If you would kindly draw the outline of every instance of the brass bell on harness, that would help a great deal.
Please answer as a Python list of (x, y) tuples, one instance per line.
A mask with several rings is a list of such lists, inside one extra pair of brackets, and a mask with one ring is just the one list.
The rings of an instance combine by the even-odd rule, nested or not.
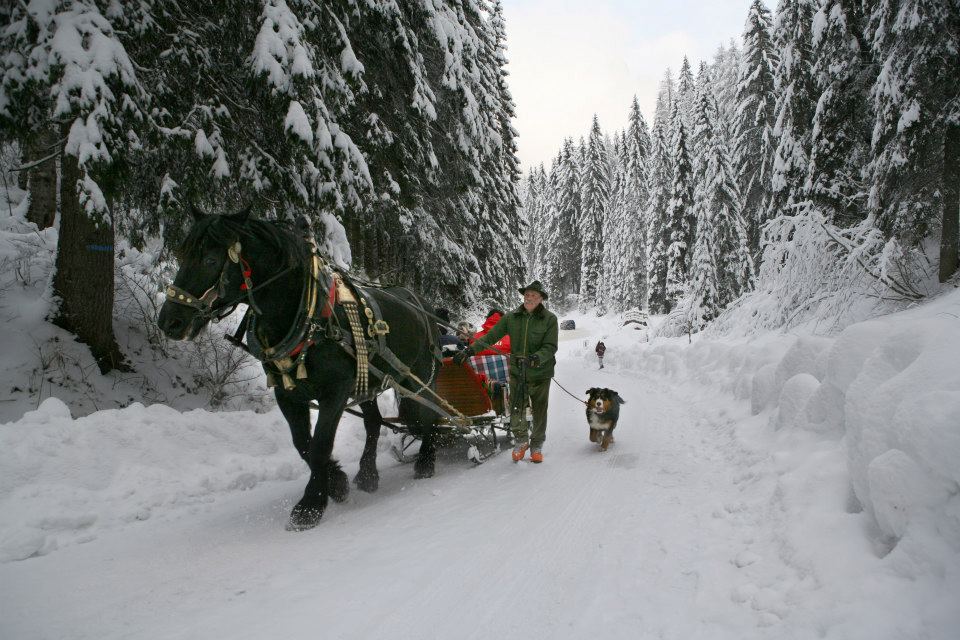
[(388, 335), (390, 332), (389, 324), (384, 320), (380, 319), (372, 323), (368, 328), (369, 337), (376, 337), (380, 335)]

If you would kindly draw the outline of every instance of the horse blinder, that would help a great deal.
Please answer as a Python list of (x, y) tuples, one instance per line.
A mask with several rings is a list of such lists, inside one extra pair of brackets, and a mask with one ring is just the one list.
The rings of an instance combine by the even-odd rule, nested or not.
[[(195, 309), (204, 316), (211, 317), (215, 315), (213, 307), (216, 300), (226, 297), (227, 272), (231, 263), (236, 264), (240, 263), (242, 259), (240, 253), (242, 246), (238, 240), (228, 248), (227, 253), (228, 260), (224, 263), (217, 281), (206, 290), (201, 296), (197, 297), (184, 289), (172, 283), (167, 287), (166, 293), (168, 301)], [(245, 263), (242, 269), (245, 282), (249, 279), (249, 267)]]

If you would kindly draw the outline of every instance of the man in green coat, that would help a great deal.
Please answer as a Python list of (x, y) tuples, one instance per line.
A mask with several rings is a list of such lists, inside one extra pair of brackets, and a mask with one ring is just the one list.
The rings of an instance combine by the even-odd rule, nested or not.
[[(460, 364), (475, 353), (489, 348), (505, 335), (509, 335), (511, 344), (510, 367), (511, 427), (516, 443), (512, 456), (515, 462), (521, 460), (530, 448), (532, 462), (539, 463), (543, 461), (542, 448), (546, 435), (548, 400), (551, 381), (554, 373), (555, 356), (558, 346), (558, 321), (556, 316), (545, 308), (543, 304), (549, 297), (538, 280), (518, 290), (523, 295), (524, 301), (517, 309), (504, 315), (488, 333), (474, 342), (471, 347), (454, 355), (454, 362)], [(531, 431), (528, 436), (525, 415), (528, 398), (532, 408), (533, 422)], [(526, 391), (522, 394), (523, 382), (521, 376), (526, 377)]]

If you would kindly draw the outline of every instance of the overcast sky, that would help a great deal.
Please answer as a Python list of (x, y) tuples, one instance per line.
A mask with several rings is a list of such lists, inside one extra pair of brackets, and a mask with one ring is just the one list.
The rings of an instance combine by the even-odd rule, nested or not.
[[(688, 56), (695, 72), (700, 59), (710, 60), (720, 44), (741, 36), (751, 0), (511, 0), (502, 0), (506, 19), (509, 81), (517, 112), (514, 125), (518, 132), (519, 157), (524, 170), (542, 162), (548, 165), (559, 149), (564, 137), (587, 135), (593, 113), (597, 113), (602, 129), (608, 133), (626, 126), (629, 105), (635, 94), (650, 126), (658, 87), (668, 66), (675, 76), (684, 55)], [(775, 2), (765, 1), (768, 8)]]

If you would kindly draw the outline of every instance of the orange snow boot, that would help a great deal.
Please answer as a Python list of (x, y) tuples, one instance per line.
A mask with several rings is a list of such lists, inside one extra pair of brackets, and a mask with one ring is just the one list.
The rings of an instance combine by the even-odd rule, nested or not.
[(518, 462), (523, 459), (529, 447), (529, 443), (525, 442), (521, 443), (518, 443), (514, 448), (512, 452), (512, 459), (514, 462)]
[(543, 463), (543, 455), (541, 449), (536, 448), (531, 451), (531, 462), (536, 463)]

